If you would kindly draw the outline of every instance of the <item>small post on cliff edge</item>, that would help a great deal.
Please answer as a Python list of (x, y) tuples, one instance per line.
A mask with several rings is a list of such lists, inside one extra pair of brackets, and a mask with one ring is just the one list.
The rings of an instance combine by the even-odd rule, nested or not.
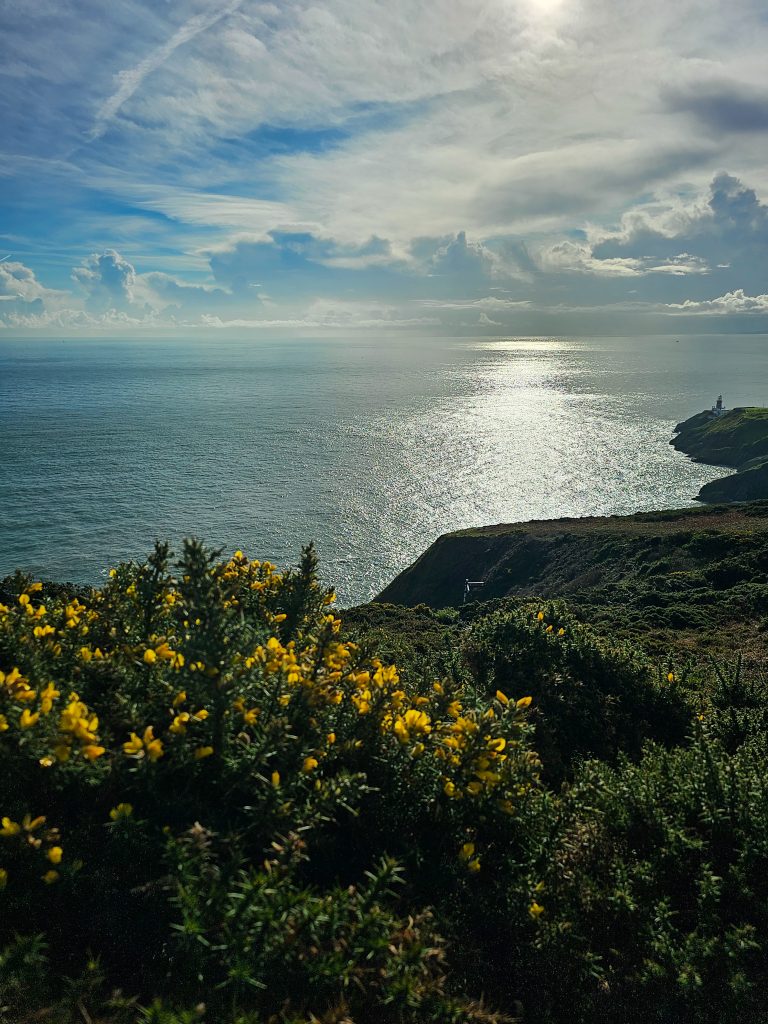
[(481, 587), (485, 585), (485, 581), (471, 581), (469, 578), (465, 579), (462, 604), (466, 603), (467, 596), (471, 593), (472, 589)]

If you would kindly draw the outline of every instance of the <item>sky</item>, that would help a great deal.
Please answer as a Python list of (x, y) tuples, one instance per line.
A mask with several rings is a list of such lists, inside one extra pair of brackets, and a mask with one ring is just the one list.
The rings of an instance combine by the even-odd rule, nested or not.
[(400, 331), (444, 334), (653, 333), (768, 331), (768, 7), (763, 0), (325, 0), (111, 0), (0, 0), (0, 335), (45, 334)]

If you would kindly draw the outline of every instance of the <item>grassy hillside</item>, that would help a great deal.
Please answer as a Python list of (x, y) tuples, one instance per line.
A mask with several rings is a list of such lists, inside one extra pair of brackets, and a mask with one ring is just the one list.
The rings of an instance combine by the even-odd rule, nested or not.
[(608, 624), (623, 637), (639, 640), (651, 650), (678, 648), (744, 649), (760, 655), (768, 624), (768, 502), (756, 502), (735, 508), (728, 505), (617, 517), (554, 520), (493, 526), (443, 535), (379, 595), (378, 602), (444, 608), (462, 604), (464, 579), (484, 580), (486, 585), (471, 598), (487, 600), (536, 596), (544, 599), (563, 598), (588, 622)]

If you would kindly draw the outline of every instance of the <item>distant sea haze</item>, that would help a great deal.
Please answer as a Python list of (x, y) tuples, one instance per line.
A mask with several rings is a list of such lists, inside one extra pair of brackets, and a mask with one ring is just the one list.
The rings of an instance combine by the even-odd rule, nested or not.
[(605, 515), (690, 505), (702, 484), (724, 474), (720, 468), (692, 463), (667, 444), (675, 424), (724, 396), (726, 405), (768, 405), (768, 338), (761, 336), (638, 337), (615, 339), (416, 339), (391, 335), (353, 339), (20, 340), (0, 340), (0, 576), (19, 567), (38, 577), (95, 584), (119, 560), (145, 557), (157, 537), (177, 544), (186, 535), (200, 536), (214, 546), (287, 565), (296, 562), (302, 543), (316, 541), (324, 575), (347, 605), (369, 599), (443, 532), (476, 525), (568, 516)]

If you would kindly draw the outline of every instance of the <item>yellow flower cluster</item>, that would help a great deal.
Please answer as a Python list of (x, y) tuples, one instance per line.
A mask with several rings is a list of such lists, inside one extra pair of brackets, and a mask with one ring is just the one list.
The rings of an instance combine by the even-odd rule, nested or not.
[[(44, 767), (51, 767), (56, 761), (65, 762), (70, 758), (75, 742), (79, 742), (79, 752), (88, 760), (93, 761), (105, 754), (105, 748), (100, 745), (98, 733), (99, 720), (80, 699), (77, 693), (73, 692), (69, 694), (68, 702), (59, 715), (57, 732), (46, 731), (46, 735), (51, 735), (53, 746), (52, 754), (40, 757), (40, 764)], [(19, 729), (23, 732), (34, 729), (51, 713), (62, 694), (53, 682), (49, 682), (39, 691), (31, 687), (27, 678), (21, 674), (17, 666), (7, 673), (0, 672), (0, 684), (6, 696), (17, 708), (21, 707), (18, 720)], [(10, 725), (7, 715), (0, 713), (0, 733), (8, 731)]]
[(173, 669), (180, 670), (186, 662), (182, 653), (171, 648), (166, 638), (159, 638), (155, 637), (151, 638), (152, 646), (148, 647), (143, 651), (142, 660), (147, 665), (154, 665), (159, 662), (162, 663), (168, 663)]
[(480, 856), (476, 856), (476, 850), (475, 843), (468, 842), (463, 844), (459, 851), (459, 860), (465, 865), (467, 870), (471, 873), (475, 873), (481, 870)]
[(393, 720), (392, 731), (402, 744), (406, 744), (416, 737), (426, 737), (432, 730), (431, 719), (426, 712), (413, 708), (408, 710), (402, 715), (397, 715)]
[[(370, 667), (374, 670), (360, 669), (349, 673), (346, 678), (347, 687), (352, 687), (348, 697), (359, 715), (366, 715), (372, 712), (385, 713), (382, 723), (383, 732), (394, 727), (391, 712), (403, 707), (406, 696), (404, 691), (399, 688), (399, 675), (394, 665), (385, 667), (375, 658)], [(347, 645), (347, 658), (351, 657), (355, 649), (353, 645)], [(343, 644), (335, 644), (336, 648), (343, 647)]]
[(99, 725), (99, 718), (90, 712), (85, 703), (81, 701), (77, 693), (73, 692), (69, 695), (68, 705), (62, 710), (59, 720), (59, 742), (53, 751), (58, 761), (67, 761), (71, 754), (75, 741), (79, 742), (82, 755), (89, 761), (93, 761), (105, 754), (105, 748), (100, 745), (97, 732)]
[[(34, 816), (26, 813), (20, 823), (7, 816), (0, 817), (0, 838), (14, 840), (20, 843), (22, 848), (41, 852), (48, 863), (57, 867), (61, 864), (64, 854), (63, 848), (59, 845), (60, 835), (58, 828), (45, 829), (46, 817), (42, 815)], [(59, 872), (49, 867), (41, 877), (47, 885), (59, 880)], [(10, 875), (6, 869), (0, 869), (0, 889), (5, 889)]]
[[(46, 649), (56, 657), (62, 654), (62, 644), (73, 634), (83, 637), (89, 633), (90, 625), (99, 618), (99, 613), (74, 598), (62, 604), (56, 603), (52, 612), (42, 603), (35, 605), (32, 596), (42, 590), (42, 583), (31, 584), (17, 596), (16, 605), (19, 615), (14, 617), (12, 609), (5, 605), (0, 605), (0, 622), (7, 630), (16, 628), (18, 642), (23, 646), (31, 641), (44, 641)], [(89, 652), (87, 648), (83, 648), (82, 660), (88, 660), (92, 657), (105, 658), (101, 651)]]
[(37, 696), (37, 691), (30, 687), (29, 681), (20, 671), (15, 665), (7, 674), (0, 671), (0, 685), (4, 690), (7, 697), (16, 702), (31, 702), (35, 700)]
[[(307, 702), (312, 706), (338, 706), (343, 700), (342, 680), (347, 672), (347, 678), (352, 678), (347, 669), (358, 647), (353, 642), (342, 643), (332, 638), (339, 630), (341, 622), (332, 615), (326, 615), (322, 625), (328, 636), (322, 639), (308, 638), (298, 651), (296, 642), (292, 640), (285, 645), (275, 636), (270, 637), (265, 644), (257, 646), (249, 656), (236, 659), (245, 677), (256, 668), (270, 685), (272, 680), (282, 691), (279, 698), (280, 705), (286, 707), (292, 699), (292, 691), (301, 690)], [(242, 714), (246, 724), (253, 725), (260, 711), (256, 708), (246, 708), (244, 698), (239, 695), (234, 704), (235, 710)]]
[(133, 807), (130, 803), (122, 802), (110, 810), (109, 815), (110, 819), (114, 822), (129, 818), (133, 813)]
[[(228, 562), (224, 565), (222, 575), (224, 580), (244, 587), (253, 592), (260, 592), (265, 596), (276, 591), (281, 585), (283, 578), (276, 570), (276, 566), (267, 561), (251, 560), (247, 559), (242, 551), (238, 550)], [(235, 606), (239, 603), (237, 597), (233, 595), (226, 600), (225, 607)]]
[[(545, 623), (545, 615), (543, 611), (539, 611), (536, 616), (537, 621), (544, 626), (545, 631), (548, 635), (554, 633), (554, 625)], [(557, 637), (563, 637), (565, 634), (565, 629), (561, 627), (557, 632)]]
[[(14, 631), (14, 649), (35, 655), (18, 654), (19, 666), (0, 676), (0, 744), (19, 738), (19, 750), (47, 768), (74, 761), (80, 772), (104, 756), (99, 772), (143, 772), (162, 760), (156, 771), (167, 772), (172, 765), (201, 763), (200, 773), (215, 773), (248, 748), (263, 786), (273, 790), (276, 807), (289, 807), (295, 790), (323, 789), (336, 771), (348, 772), (370, 756), (401, 768), (407, 759), (419, 759), (418, 773), (447, 804), (441, 813), (460, 814), (454, 802), (481, 804), (480, 814), (513, 814), (537, 776), (538, 762), (522, 741), (530, 695), (512, 701), (499, 690), (494, 701), (482, 704), (460, 692), (447, 680), (427, 686), (402, 679), (396, 667), (369, 657), (362, 647), (341, 638), (341, 621), (329, 608), (336, 596), (315, 589), (315, 612), (292, 628), (293, 640), (284, 637), (283, 578), (269, 562), (249, 561), (239, 550), (225, 565), (206, 564), (203, 595), (217, 594), (214, 607), (196, 608), (189, 577), (152, 577), (146, 568), (127, 567), (110, 575), (112, 582), (89, 598), (90, 609), (80, 600), (49, 601), (51, 611), (32, 600), (32, 586), (4, 613), (8, 620), (0, 629)], [(460, 860), (470, 875), (481, 870), (475, 833), (461, 846)], [(98, 707), (105, 735), (119, 735), (108, 757), (99, 737), (99, 718), (79, 696), (79, 692)], [(121, 802), (108, 814), (113, 823), (129, 818), (134, 808)]]
[(87, 610), (86, 606), (80, 602), (76, 597), (66, 606), (64, 614), (65, 618), (65, 624), (67, 629), (76, 629), (80, 624), (84, 614)]
[(142, 760), (145, 756), (153, 763), (160, 759), (164, 754), (164, 749), (162, 740), (154, 736), (154, 727), (150, 725), (144, 729), (143, 735), (139, 737), (135, 732), (131, 732), (129, 740), (123, 743), (123, 750), (125, 754), (137, 760)]

